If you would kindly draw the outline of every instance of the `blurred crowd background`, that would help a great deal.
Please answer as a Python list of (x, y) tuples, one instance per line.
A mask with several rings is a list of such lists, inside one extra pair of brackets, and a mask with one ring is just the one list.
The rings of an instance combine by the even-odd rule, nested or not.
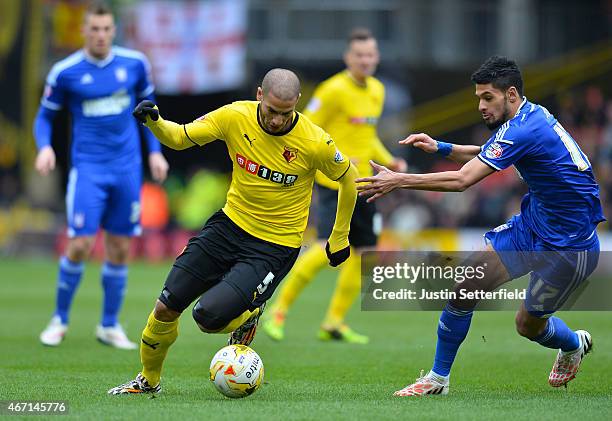
[[(356, 26), (370, 28), (378, 39), (382, 59), (377, 75), (387, 88), (384, 116), (379, 125), (379, 135), (388, 148), (408, 161), (410, 172), (442, 171), (457, 168), (451, 161), (398, 146), (396, 142), (413, 132), (424, 132), (453, 143), (483, 144), (490, 134), (481, 121), (469, 76), (489, 55), (500, 54), (514, 58), (522, 68), (527, 99), (545, 105), (561, 122), (590, 158), (600, 185), (606, 217), (612, 213), (612, 0), (188, 0), (110, 0), (118, 25), (117, 44), (142, 50), (152, 62), (158, 103), (164, 117), (184, 123), (233, 100), (253, 98), (261, 77), (273, 66), (294, 69), (303, 82), (303, 95), (298, 108), (305, 107), (316, 84), (344, 67), (342, 57), (347, 35)], [(51, 176), (42, 178), (33, 169), (35, 147), (31, 129), (46, 75), (53, 63), (81, 47), (80, 27), (87, 2), (79, 0), (1, 0), (0, 13), (0, 254), (51, 253), (62, 249), (65, 227), (64, 198), (69, 159), (68, 115), (57, 120), (52, 144), (58, 153), (59, 167)], [(143, 237), (134, 244), (134, 255), (156, 260), (179, 252), (191, 232), (198, 229), (210, 214), (223, 205), (231, 168), (224, 144), (218, 141), (203, 148), (180, 152), (163, 149), (170, 164), (170, 177), (162, 186), (147, 182), (143, 189)], [(526, 187), (512, 170), (496, 173), (464, 193), (397, 192), (378, 202), (385, 228), (381, 247), (408, 247), (418, 241), (458, 247), (460, 234), (472, 228), (496, 227), (518, 210)], [(600, 225), (601, 232), (611, 230), (610, 223)]]

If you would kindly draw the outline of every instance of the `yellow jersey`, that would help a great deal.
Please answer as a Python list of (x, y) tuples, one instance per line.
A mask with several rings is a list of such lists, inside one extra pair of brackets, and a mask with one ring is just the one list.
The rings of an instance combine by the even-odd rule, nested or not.
[[(361, 177), (367, 177), (373, 174), (369, 161), (371, 159), (383, 165), (388, 165), (392, 162), (393, 157), (384, 146), (377, 135), (377, 123), (382, 113), (385, 93), (384, 86), (379, 80), (373, 77), (367, 77), (365, 85), (358, 84), (346, 70), (322, 82), (316, 89), (304, 112), (312, 121), (329, 133), (336, 143), (339, 149), (345, 153), (355, 165)], [(316, 182), (328, 188), (337, 189), (337, 183), (326, 177), (321, 173), (317, 173)]]
[(225, 141), (233, 168), (232, 179), (223, 210), (231, 220), (251, 235), (264, 240), (289, 247), (300, 247), (307, 222), (315, 173), (319, 170), (332, 180), (338, 180), (347, 172), (351, 164), (336, 147), (335, 143), (327, 133), (297, 111), (291, 126), (286, 133), (278, 135), (267, 132), (259, 123), (259, 101), (238, 101), (215, 110), (182, 127), (189, 141), (201, 146), (217, 139)]

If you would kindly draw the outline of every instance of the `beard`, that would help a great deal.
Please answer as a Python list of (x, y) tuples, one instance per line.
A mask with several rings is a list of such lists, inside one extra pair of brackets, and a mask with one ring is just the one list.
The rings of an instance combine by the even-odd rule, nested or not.
[(510, 119), (510, 112), (507, 101), (507, 97), (506, 100), (504, 104), (504, 110), (501, 117), (500, 118), (490, 122), (485, 122), (485, 124), (491, 131), (495, 130), (501, 126), (503, 124)]

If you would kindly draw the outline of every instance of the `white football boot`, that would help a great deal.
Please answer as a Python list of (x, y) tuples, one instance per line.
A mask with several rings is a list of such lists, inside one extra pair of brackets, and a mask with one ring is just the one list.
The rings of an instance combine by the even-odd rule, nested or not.
[(582, 330), (577, 330), (576, 333), (579, 337), (580, 345), (576, 351), (566, 352), (559, 350), (548, 380), (550, 386), (555, 387), (566, 386), (568, 382), (575, 378), (583, 359), (593, 348), (593, 342), (589, 332)]
[(121, 325), (117, 324), (117, 325), (109, 327), (105, 327), (98, 325), (96, 329), (96, 336), (98, 340), (102, 343), (119, 349), (130, 350), (136, 349), (138, 347), (136, 343), (130, 341), (127, 336)]
[(63, 340), (67, 331), (68, 327), (66, 324), (62, 324), (60, 317), (55, 314), (47, 326), (40, 335), (39, 338), (42, 344), (46, 346), (58, 346)]
[(436, 395), (447, 395), (449, 391), (449, 384), (447, 380), (444, 384), (437, 380), (429, 373), (424, 377), (421, 370), (421, 377), (417, 378), (415, 382), (398, 391), (394, 392), (394, 396), (413, 396)]
[(135, 379), (111, 389), (107, 393), (112, 395), (133, 394), (153, 394), (161, 392), (161, 385), (159, 384), (153, 388), (140, 372)]

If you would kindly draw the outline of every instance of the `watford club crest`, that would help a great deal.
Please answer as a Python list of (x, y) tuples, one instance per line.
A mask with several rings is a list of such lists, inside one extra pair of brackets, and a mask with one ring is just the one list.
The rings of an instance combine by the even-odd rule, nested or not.
[(297, 158), (298, 150), (299, 149), (294, 148), (290, 148), (286, 146), (284, 148), (283, 156), (286, 160), (289, 163), (293, 161)]

